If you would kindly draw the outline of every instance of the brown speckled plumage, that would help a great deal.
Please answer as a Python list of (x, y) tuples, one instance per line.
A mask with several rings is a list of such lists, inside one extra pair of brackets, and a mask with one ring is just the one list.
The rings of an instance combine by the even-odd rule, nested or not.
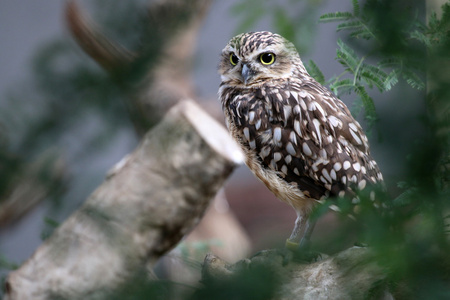
[[(305, 228), (310, 211), (318, 201), (330, 196), (348, 197), (356, 202), (355, 191), (364, 189), (368, 184), (382, 182), (383, 178), (377, 165), (370, 154), (368, 140), (360, 125), (352, 116), (345, 104), (308, 74), (294, 46), (288, 41), (279, 35), (268, 32), (244, 33), (233, 38), (223, 50), (219, 70), (222, 80), (219, 91), (219, 97), (222, 103), (228, 127), (233, 136), (241, 146), (246, 156), (246, 163), (254, 174), (281, 200), (289, 204), (296, 210), (298, 217), (290, 241), (299, 243), (300, 234)], [(268, 53), (276, 57), (271, 64), (264, 64), (261, 56)], [(238, 62), (234, 65), (230, 55), (235, 55)]]

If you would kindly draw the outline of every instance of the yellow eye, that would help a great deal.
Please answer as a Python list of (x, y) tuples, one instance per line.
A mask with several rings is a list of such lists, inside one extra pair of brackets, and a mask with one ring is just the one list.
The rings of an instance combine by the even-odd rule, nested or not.
[(237, 64), (239, 61), (238, 57), (233, 53), (231, 53), (230, 56), (230, 61), (233, 66)]
[(260, 55), (260, 60), (262, 64), (266, 65), (270, 65), (274, 63), (275, 61), (275, 54), (271, 53), (264, 53)]

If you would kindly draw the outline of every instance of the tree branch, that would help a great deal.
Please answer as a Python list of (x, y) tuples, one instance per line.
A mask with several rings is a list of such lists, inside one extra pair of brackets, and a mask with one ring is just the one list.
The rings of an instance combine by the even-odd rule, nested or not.
[(233, 169), (236, 164), (242, 162), (242, 154), (232, 141), (226, 130), (191, 101), (184, 101), (171, 109), (161, 122), (145, 135), (139, 146), (108, 173), (106, 179), (78, 210), (61, 225), (48, 240), (43, 243), (26, 263), (9, 275), (6, 284), (6, 299), (46, 299), (53, 298), (76, 299), (96, 299), (106, 297), (127, 283), (136, 273), (145, 269), (150, 270), (159, 257), (174, 247), (184, 235), (198, 223), (208, 205)]

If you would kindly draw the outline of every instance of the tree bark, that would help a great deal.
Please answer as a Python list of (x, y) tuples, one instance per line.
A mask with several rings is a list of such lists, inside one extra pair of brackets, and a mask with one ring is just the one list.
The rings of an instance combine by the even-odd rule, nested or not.
[[(276, 274), (275, 278), (279, 283), (276, 288), (271, 299), (284, 300), (317, 300), (334, 299), (339, 300), (358, 299), (389, 300), (393, 298), (383, 281), (386, 277), (385, 271), (373, 261), (370, 248), (353, 247), (329, 257), (325, 255), (319, 261), (312, 263), (302, 263), (290, 261), (287, 265), (283, 265), (284, 257), (276, 250), (264, 250), (250, 259), (243, 260), (232, 266), (213, 254), (209, 254), (205, 258), (202, 270), (202, 282), (213, 286), (215, 281), (227, 282), (235, 277), (241, 272), (251, 269), (266, 270)], [(268, 268), (258, 269), (260, 265)], [(255, 284), (253, 280), (248, 281)]]
[(175, 246), (183, 236), (197, 224), (211, 201), (237, 163), (242, 163), (242, 154), (223, 127), (216, 122), (191, 101), (183, 101), (171, 109), (161, 122), (145, 135), (139, 146), (111, 169), (105, 180), (80, 208), (73, 214), (40, 246), (29, 260), (8, 276), (6, 284), (6, 299), (103, 299), (127, 283), (136, 273), (145, 269), (149, 272), (158, 258)]

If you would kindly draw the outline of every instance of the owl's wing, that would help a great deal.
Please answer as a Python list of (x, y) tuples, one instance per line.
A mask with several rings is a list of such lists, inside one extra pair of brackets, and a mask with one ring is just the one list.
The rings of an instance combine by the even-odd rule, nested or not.
[(290, 183), (295, 184), (308, 196), (318, 199), (328, 194), (335, 195), (354, 195), (355, 188), (362, 189), (369, 183), (373, 183), (383, 180), (375, 162), (370, 155), (367, 139), (360, 126), (353, 118), (345, 105), (321, 85), (313, 83), (298, 85), (290, 84), (281, 88), (261, 88), (252, 94), (240, 95), (241, 99), (229, 107), (236, 112), (234, 122), (242, 133), (242, 141), (254, 150), (264, 166), (278, 172), (279, 177)]

